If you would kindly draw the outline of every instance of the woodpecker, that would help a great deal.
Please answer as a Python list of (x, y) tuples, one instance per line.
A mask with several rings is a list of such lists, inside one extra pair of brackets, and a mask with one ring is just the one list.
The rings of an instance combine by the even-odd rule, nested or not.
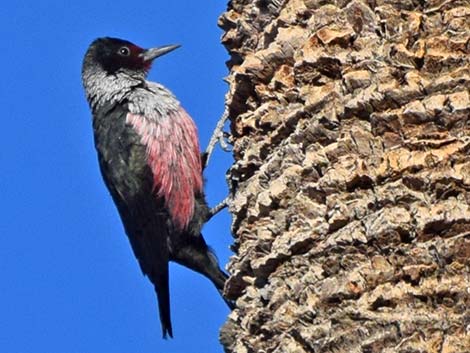
[(82, 68), (82, 79), (86, 95), (93, 117), (94, 140), (102, 176), (116, 206), (132, 248), (142, 271), (152, 281), (157, 297), (163, 338), (173, 335), (170, 313), (169, 274), (168, 262), (173, 261), (200, 273), (210, 279), (221, 295), (227, 276), (220, 268), (216, 257), (206, 243), (201, 233), (202, 226), (209, 217), (209, 209), (204, 197), (201, 159), (196, 125), (170, 91), (160, 84), (148, 81), (147, 76), (153, 62), (157, 58), (176, 49), (179, 45), (169, 45), (148, 49), (144, 49), (128, 41), (104, 36), (92, 42), (85, 55)]

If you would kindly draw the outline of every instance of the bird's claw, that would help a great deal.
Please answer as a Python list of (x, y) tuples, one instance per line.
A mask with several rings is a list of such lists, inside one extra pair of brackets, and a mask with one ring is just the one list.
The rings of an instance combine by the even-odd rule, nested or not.
[(215, 128), (208, 145), (204, 153), (203, 169), (206, 167), (212, 154), (216, 144), (218, 143), (224, 151), (229, 152), (231, 151), (231, 148), (229, 147), (230, 143), (228, 140), (230, 136), (228, 133), (223, 131), (225, 123), (228, 119), (228, 110), (226, 109), (224, 113), (218, 122)]
[(209, 212), (207, 220), (208, 221), (214, 216), (222, 210), (227, 207), (228, 207), (229, 199), (229, 197), (227, 197), (221, 202), (209, 210)]
[(229, 139), (231, 135), (228, 133), (224, 131), (223, 130), (218, 138), (218, 142), (221, 147), (222, 150), (226, 152), (231, 152), (232, 150), (231, 143)]

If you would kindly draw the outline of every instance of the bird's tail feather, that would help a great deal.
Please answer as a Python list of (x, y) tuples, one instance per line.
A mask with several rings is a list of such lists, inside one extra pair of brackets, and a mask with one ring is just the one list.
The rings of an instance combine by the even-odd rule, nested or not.
[(159, 311), (161, 325), (163, 338), (167, 339), (167, 335), (172, 338), (173, 338), (170, 309), (169, 279), (168, 266), (166, 270), (156, 278), (154, 283), (155, 289), (157, 295)]

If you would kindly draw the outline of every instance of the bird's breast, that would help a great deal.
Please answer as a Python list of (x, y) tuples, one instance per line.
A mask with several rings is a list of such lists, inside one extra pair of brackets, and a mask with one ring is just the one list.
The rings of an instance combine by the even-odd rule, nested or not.
[(162, 197), (165, 201), (165, 205), (168, 209), (175, 226), (182, 230), (188, 225), (194, 213), (195, 201), (195, 196), (202, 193), (203, 184), (199, 145), (196, 126), (191, 118), (183, 108), (179, 107), (163, 116), (146, 116), (142, 114), (128, 113), (126, 117), (126, 123), (133, 127), (140, 138), (140, 143), (145, 146), (147, 163), (153, 173), (153, 186), (155, 197)]

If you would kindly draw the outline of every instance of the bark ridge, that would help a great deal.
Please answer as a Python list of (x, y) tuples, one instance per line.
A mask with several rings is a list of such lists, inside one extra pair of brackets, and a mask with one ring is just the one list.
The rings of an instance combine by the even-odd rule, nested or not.
[(234, 198), (230, 206), (235, 253), (229, 265), (231, 276), (226, 286), (226, 294), (238, 303), (220, 333), (226, 352), (470, 352), (470, 207), (470, 128), (470, 1), (326, 0), (232, 0), (218, 23), (225, 31), (222, 41), (230, 53), (227, 102), (233, 137), (235, 163), (227, 175)]

